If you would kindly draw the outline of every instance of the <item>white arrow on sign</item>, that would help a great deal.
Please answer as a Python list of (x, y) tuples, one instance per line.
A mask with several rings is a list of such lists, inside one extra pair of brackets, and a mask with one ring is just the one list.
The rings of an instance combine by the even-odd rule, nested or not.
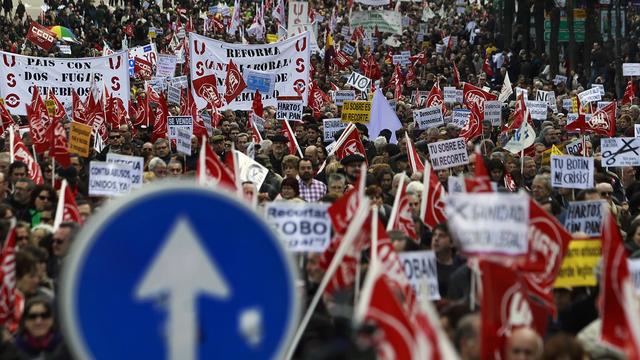
[(141, 280), (138, 284), (135, 291), (135, 298), (139, 300), (156, 299), (168, 294), (168, 324), (169, 360), (193, 360), (197, 359), (196, 348), (196, 300), (198, 295), (207, 295), (221, 299), (228, 299), (231, 295), (231, 291), (213, 259), (207, 256), (206, 249), (202, 246), (198, 237), (194, 232), (190, 223), (185, 219), (178, 219), (166, 241)]

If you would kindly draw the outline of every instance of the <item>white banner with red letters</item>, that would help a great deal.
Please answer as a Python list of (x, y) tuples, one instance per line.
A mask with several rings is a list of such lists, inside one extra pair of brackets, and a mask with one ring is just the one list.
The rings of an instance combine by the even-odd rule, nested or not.
[[(227, 71), (227, 65), (231, 59), (238, 67), (241, 73), (244, 69), (249, 69), (276, 74), (276, 88), (269, 94), (261, 94), (263, 106), (277, 106), (277, 97), (290, 96), (302, 97), (303, 106), (307, 106), (309, 73), (310, 67), (310, 38), (308, 32), (271, 44), (248, 45), (227, 43), (191, 33), (189, 38), (190, 64), (190, 72), (192, 82), (204, 76), (215, 75), (217, 82), (217, 88), (220, 95), (225, 93), (224, 81)], [(246, 88), (231, 104), (224, 104), (220, 109), (245, 110), (250, 110), (255, 92)], [(192, 90), (199, 110), (203, 108), (208, 104)]]
[(26, 105), (30, 103), (35, 84), (39, 87), (40, 92), (44, 97), (50, 89), (63, 104), (70, 104), (72, 100), (72, 92), (73, 88), (83, 100), (88, 93), (93, 80), (101, 90), (105, 86), (111, 95), (121, 99), (125, 105), (129, 103), (130, 91), (128, 69), (128, 55), (125, 50), (108, 56), (89, 58), (47, 58), (24, 56), (6, 52), (0, 52), (1, 59), (0, 70), (0, 95), (4, 100), (10, 112), (14, 115), (26, 115)]

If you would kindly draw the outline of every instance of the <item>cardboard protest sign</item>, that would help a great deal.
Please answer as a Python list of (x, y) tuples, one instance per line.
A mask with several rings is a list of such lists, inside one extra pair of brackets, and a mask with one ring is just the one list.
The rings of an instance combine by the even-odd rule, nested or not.
[(631, 281), (634, 287), (636, 294), (640, 294), (640, 259), (627, 259), (628, 268)]
[(343, 105), (342, 110), (341, 118), (343, 122), (360, 123), (364, 124), (369, 123), (372, 103), (371, 101), (345, 101)]
[(586, 189), (594, 187), (594, 159), (590, 157), (583, 157), (564, 155), (566, 156), (551, 156), (551, 183), (553, 187), (571, 188), (580, 189)]
[(565, 214), (564, 225), (567, 230), (571, 233), (579, 232), (583, 232), (590, 237), (599, 237), (601, 234), (601, 226), (604, 214), (607, 209), (604, 201), (598, 200), (593, 201), (584, 201), (570, 202), (569, 206)]
[(602, 165), (606, 167), (637, 166), (640, 166), (640, 139), (633, 137), (624, 137), (622, 138), (602, 138), (601, 143)]
[(115, 164), (122, 165), (131, 170), (130, 176), (131, 184), (132, 188), (141, 188), (143, 184), (144, 160), (142, 157), (130, 156), (117, 154), (109, 152), (106, 158), (107, 163), (111, 164)]
[(640, 137), (640, 124), (634, 124), (634, 136), (637, 137), (635, 138)]
[(354, 87), (359, 90), (364, 92), (368, 91), (371, 87), (371, 79), (367, 77), (356, 72), (352, 72), (352, 73), (349, 77), (346, 84)]
[(296, 203), (281, 201), (275, 201), (267, 204), (265, 211), (266, 221), (273, 226), (281, 234), (281, 238), (285, 241), (285, 245), (289, 251), (296, 252), (322, 252), (327, 248), (331, 241), (331, 221), (327, 210), (330, 204), (326, 203)]
[(334, 101), (337, 106), (342, 106), (345, 100), (346, 101), (350, 101), (355, 100), (355, 91), (353, 90), (338, 90), (333, 93), (333, 97)]
[(437, 273), (437, 264), (434, 251), (412, 251), (408, 252), (402, 252), (398, 253), (398, 257), (401, 263), (407, 278), (418, 298), (425, 300), (438, 300), (442, 297), (439, 292)]
[(193, 133), (193, 118), (190, 116), (168, 116), (169, 139), (177, 139), (177, 128), (181, 128), (187, 131), (191, 134)]
[(116, 196), (129, 193), (131, 189), (131, 174), (132, 170), (126, 165), (105, 162), (91, 161), (90, 164), (89, 189), (89, 196)]
[(502, 102), (500, 101), (490, 101), (488, 100), (484, 102), (484, 120), (491, 121), (492, 126), (501, 126)]
[(69, 152), (77, 154), (82, 157), (88, 157), (90, 150), (90, 142), (92, 130), (91, 126), (72, 121), (70, 130), (69, 139)]
[(470, 110), (464, 109), (454, 109), (451, 116), (451, 123), (455, 125), (456, 127), (460, 128), (464, 128), (465, 126), (469, 121), (471, 114)]
[(585, 90), (579, 93), (578, 96), (578, 100), (579, 98), (581, 104), (585, 104), (589, 102), (601, 101), (601, 96), (600, 91), (596, 88), (590, 88), (592, 89)]
[(369, 10), (365, 11), (352, 11), (350, 19), (350, 26), (354, 29), (362, 26), (367, 33), (371, 34), (376, 30), (385, 33), (392, 33), (400, 35), (402, 34), (402, 15), (398, 12), (390, 10)]
[(452, 193), (447, 196), (445, 209), (448, 219), (449, 228), (457, 242), (462, 253), (468, 255), (492, 254), (515, 255), (526, 255), (529, 249), (528, 236), (529, 205), (530, 199), (526, 193)]
[(191, 140), (192, 134), (187, 130), (183, 128), (177, 128), (176, 144), (176, 148), (177, 152), (189, 156), (191, 155)]
[(156, 69), (156, 77), (173, 77), (175, 73), (175, 70), (177, 62), (177, 58), (175, 55), (159, 54)]
[(537, 120), (546, 120), (548, 110), (546, 101), (540, 101), (526, 100), (525, 103), (527, 108), (528, 109), (532, 119)]
[(555, 112), (557, 112), (557, 107), (555, 93), (554, 91), (549, 91), (537, 90), (536, 93), (536, 100), (546, 102), (548, 106), (549, 107)]
[[(276, 96), (302, 96), (303, 106), (307, 105), (309, 84), (310, 54), (310, 47), (311, 41), (309, 33), (292, 36), (284, 40), (271, 44), (253, 44), (249, 45), (228, 43), (208, 38), (192, 32), (189, 35), (189, 43), (190, 71), (192, 84), (200, 78), (211, 75), (215, 75), (216, 79), (226, 79), (227, 65), (232, 60), (238, 67), (243, 74), (247, 87), (230, 103), (223, 106), (220, 110), (250, 110), (255, 93), (255, 89), (260, 88), (263, 106), (277, 106)], [(197, 94), (192, 85), (192, 92), (199, 111), (207, 106), (207, 102)], [(225, 94), (224, 82), (219, 81), (217, 85), (218, 93)], [(271, 91), (262, 92), (266, 83)], [(275, 78), (275, 85), (269, 80)], [(204, 64), (215, 64), (210, 66)]]
[(172, 86), (168, 86), (167, 97), (168, 103), (176, 105), (180, 105), (181, 97), (181, 89)]
[(431, 163), (434, 170), (444, 169), (467, 164), (469, 163), (468, 155), (464, 138), (457, 138), (428, 144), (428, 148), (430, 156)]
[(437, 127), (445, 124), (444, 123), (441, 106), (437, 105), (439, 106), (435, 106), (422, 109), (418, 109), (413, 111), (413, 118), (419, 129), (425, 129), (433, 127)]
[(579, 138), (566, 145), (565, 147), (569, 155), (573, 155), (577, 156), (582, 154), (583, 148), (583, 139)]
[(349, 124), (344, 122), (339, 118), (333, 118), (329, 119), (323, 119), (323, 142), (330, 142), (334, 141), (334, 135), (341, 130), (345, 129)]
[(457, 89), (454, 87), (444, 87), (443, 90), (443, 101), (446, 103), (454, 103), (458, 101), (457, 96)]
[(33, 86), (38, 86), (42, 94), (46, 94), (48, 89), (56, 89), (56, 98), (63, 103), (72, 103), (72, 90), (76, 91), (81, 98), (86, 97), (92, 83), (97, 82), (102, 83), (103, 78), (110, 95), (121, 100), (125, 104), (129, 103), (130, 91), (126, 51), (119, 52), (108, 56), (87, 58), (45, 58), (26, 56), (0, 51), (0, 56), (3, 60), (3, 66), (0, 66), (0, 78), (5, 79), (15, 79), (11, 81), (2, 81), (0, 85), (0, 94), (12, 115), (26, 115), (26, 105), (31, 103)]
[(640, 76), (640, 63), (623, 63), (623, 76)]
[(276, 115), (276, 119), (285, 119), (291, 121), (302, 121), (303, 106), (301, 98), (278, 98), (278, 103)]
[(570, 288), (582, 286), (597, 286), (597, 281), (595, 274), (595, 269), (601, 257), (602, 251), (602, 245), (600, 240), (572, 240), (569, 244), (569, 248), (563, 260), (562, 265), (553, 288)]

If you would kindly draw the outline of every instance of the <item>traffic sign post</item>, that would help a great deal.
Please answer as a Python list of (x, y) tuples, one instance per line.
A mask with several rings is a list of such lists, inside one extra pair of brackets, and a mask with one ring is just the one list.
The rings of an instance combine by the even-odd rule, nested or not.
[(195, 187), (187, 182), (153, 186), (136, 192), (126, 200), (115, 201), (93, 217), (75, 240), (64, 268), (61, 301), (63, 330), (76, 357), (82, 359), (113, 359), (144, 358), (176, 360), (251, 358), (275, 359), (283, 357), (297, 322), (299, 305), (295, 298), (295, 268), (281, 241), (274, 234), (271, 229), (246, 206), (230, 196), (218, 191)]

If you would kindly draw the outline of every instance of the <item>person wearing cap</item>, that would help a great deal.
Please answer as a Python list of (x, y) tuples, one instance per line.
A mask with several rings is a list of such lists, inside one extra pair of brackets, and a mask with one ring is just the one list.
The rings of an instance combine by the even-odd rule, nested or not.
[(365, 162), (365, 157), (358, 153), (354, 153), (346, 156), (340, 161), (341, 165), (344, 167), (345, 173), (347, 179), (347, 183), (351, 185), (355, 185), (355, 183), (360, 173), (360, 169), (361, 165)]
[(273, 143), (272, 148), (271, 146), (272, 152), (270, 155), (270, 159), (273, 171), (282, 176), (282, 161), (284, 156), (287, 155), (288, 151), (287, 142), (288, 144), (288, 138), (284, 136), (279, 134), (272, 137), (270, 139)]

